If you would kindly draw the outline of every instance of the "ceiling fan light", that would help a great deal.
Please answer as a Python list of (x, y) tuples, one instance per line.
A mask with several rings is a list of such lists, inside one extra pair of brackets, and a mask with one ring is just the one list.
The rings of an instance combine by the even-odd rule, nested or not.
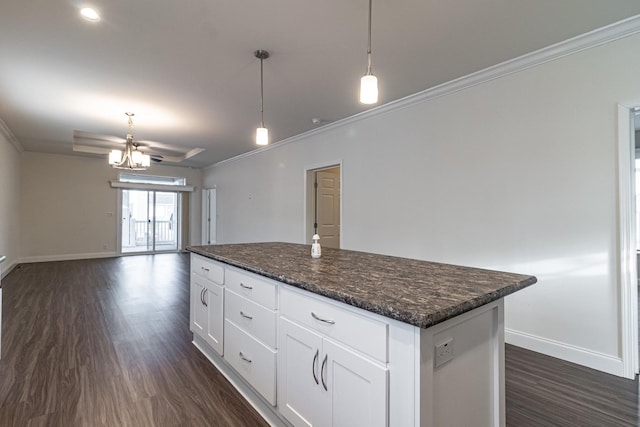
[(264, 127), (258, 127), (256, 130), (256, 144), (259, 145), (268, 145), (268, 129)]
[(143, 155), (143, 153), (139, 151), (137, 149), (133, 151), (131, 155), (131, 159), (135, 166), (139, 166), (142, 165)]
[(378, 90), (377, 79), (373, 74), (368, 74), (361, 77), (360, 98), (360, 102), (364, 104), (373, 104), (378, 102)]
[(109, 154), (109, 164), (112, 165), (116, 165), (122, 162), (122, 151), (113, 149)]
[(113, 168), (129, 170), (144, 170), (150, 167), (151, 161), (150, 155), (144, 153), (138, 149), (139, 145), (137, 142), (134, 142), (134, 138), (132, 134), (133, 120), (134, 113), (130, 112), (125, 112), (125, 115), (128, 116), (128, 132), (126, 136), (124, 152), (120, 150), (111, 150), (108, 157), (109, 163)]

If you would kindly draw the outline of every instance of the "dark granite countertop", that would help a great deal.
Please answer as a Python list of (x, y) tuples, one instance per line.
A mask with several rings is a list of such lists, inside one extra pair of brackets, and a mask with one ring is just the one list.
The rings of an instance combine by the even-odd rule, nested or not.
[(536, 283), (537, 279), (531, 276), (395, 257), (345, 250), (322, 248), (322, 258), (314, 259), (310, 257), (310, 245), (275, 243), (231, 244), (187, 247), (189, 251), (292, 286), (422, 328), (426, 328), (481, 306)]

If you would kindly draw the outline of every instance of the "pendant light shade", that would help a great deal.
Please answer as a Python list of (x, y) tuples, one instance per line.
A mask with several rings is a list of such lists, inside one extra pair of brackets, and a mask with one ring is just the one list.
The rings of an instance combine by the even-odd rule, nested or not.
[(268, 129), (264, 127), (258, 127), (256, 130), (256, 144), (259, 145), (268, 145)]
[(120, 150), (112, 150), (109, 154), (109, 163), (110, 165), (114, 165), (119, 164), (122, 158), (122, 151)]
[(373, 74), (368, 74), (361, 77), (360, 98), (360, 102), (364, 104), (374, 104), (378, 102), (378, 92), (377, 79)]
[(372, 16), (372, 0), (369, 0), (368, 32), (368, 37), (367, 60), (368, 61), (366, 74), (361, 78), (360, 93), (360, 102), (364, 104), (373, 104), (378, 102), (378, 91), (377, 78), (372, 74), (371, 65), (371, 38)]
[(264, 88), (263, 79), (263, 60), (269, 58), (269, 52), (265, 50), (258, 50), (254, 52), (254, 56), (260, 60), (260, 95), (261, 107), (260, 111), (261, 115), (261, 122), (260, 126), (256, 130), (256, 144), (261, 146), (268, 145), (269, 141), (268, 136), (268, 130), (264, 124), (264, 103), (263, 86)]

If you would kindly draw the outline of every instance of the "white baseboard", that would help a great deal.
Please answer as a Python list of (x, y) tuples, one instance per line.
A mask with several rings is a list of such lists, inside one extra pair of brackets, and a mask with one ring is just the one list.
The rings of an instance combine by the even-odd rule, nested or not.
[(623, 362), (620, 357), (616, 357), (549, 339), (509, 329), (505, 329), (505, 342), (520, 347), (564, 360), (617, 376), (624, 377), (623, 370)]
[(14, 263), (3, 265), (2, 272), (0, 279), (4, 279), (18, 264), (17, 262), (12, 262)]
[(98, 252), (96, 253), (65, 254), (59, 255), (53, 255), (39, 256), (25, 257), (20, 259), (20, 263), (30, 263), (45, 262), (58, 261), (79, 260), (86, 259), (105, 258), (109, 258), (118, 256), (117, 252)]

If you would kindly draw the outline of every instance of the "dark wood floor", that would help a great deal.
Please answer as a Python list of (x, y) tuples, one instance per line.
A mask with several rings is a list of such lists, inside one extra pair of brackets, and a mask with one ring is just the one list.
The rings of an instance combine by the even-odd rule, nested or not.
[(188, 255), (167, 254), (152, 256), (137, 256), (97, 260), (25, 264), (11, 272), (3, 281), (2, 359), (0, 363), (0, 426), (163, 426), (263, 426), (267, 425), (226, 380), (192, 345), (189, 329)]
[[(0, 363), (0, 426), (263, 426), (267, 425), (192, 344), (188, 324), (188, 255), (167, 254), (95, 260), (24, 264), (9, 274), (3, 282), (2, 359)], [(515, 347), (506, 346), (506, 369), (507, 426), (512, 427), (543, 426), (639, 426), (638, 382), (615, 377)]]

